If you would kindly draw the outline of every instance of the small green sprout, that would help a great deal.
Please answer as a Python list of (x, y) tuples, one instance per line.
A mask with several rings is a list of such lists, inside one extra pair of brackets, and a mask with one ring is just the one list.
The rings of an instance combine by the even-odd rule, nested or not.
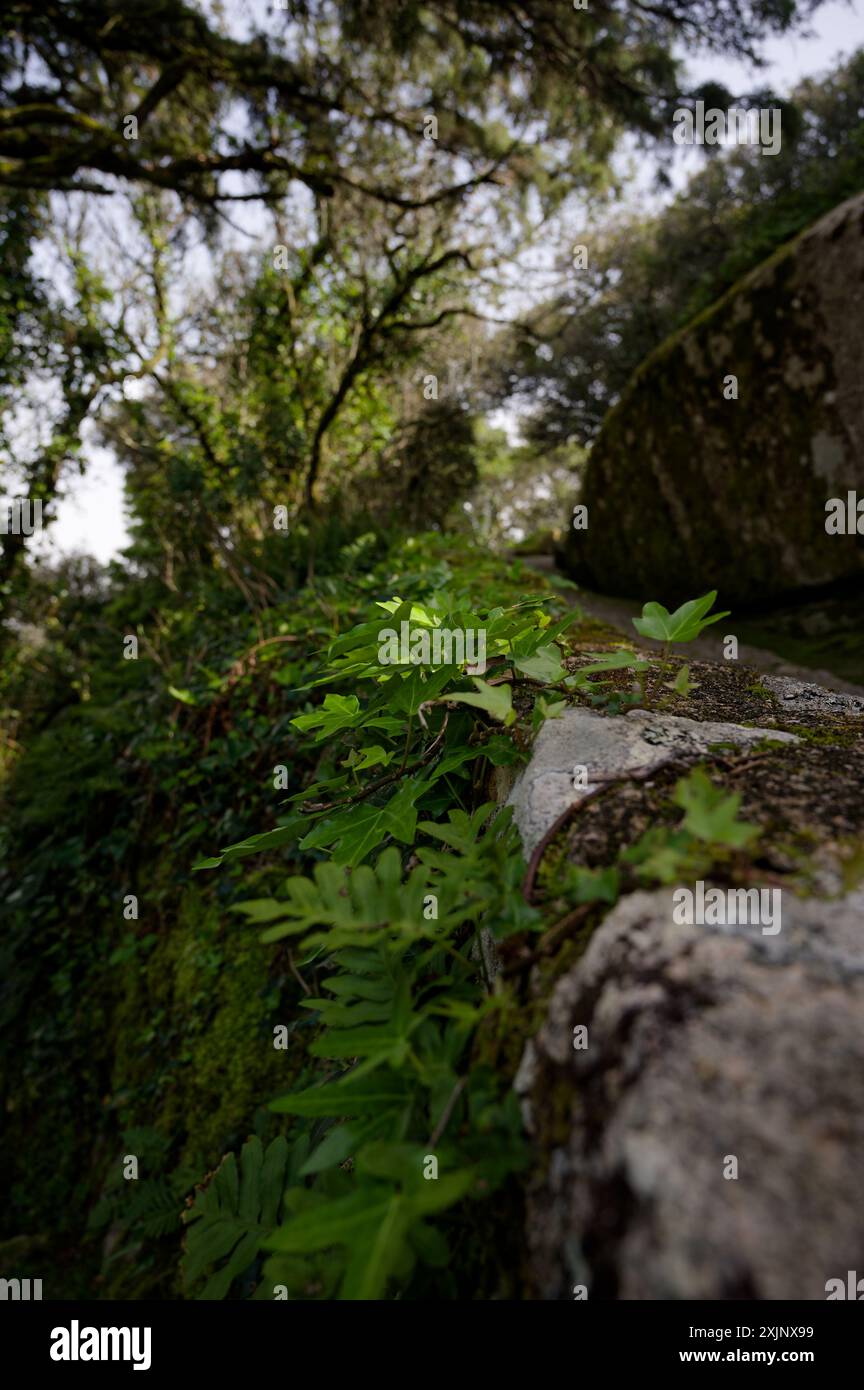
[(703, 616), (711, 609), (718, 593), (713, 590), (702, 597), (685, 603), (671, 614), (661, 603), (653, 602), (644, 604), (641, 618), (632, 619), (633, 625), (641, 636), (669, 643), (690, 641), (699, 636), (705, 627), (729, 615), (731, 609), (707, 617)]
[[(705, 617), (716, 600), (717, 591), (713, 590), (699, 598), (687, 602), (671, 613), (659, 602), (651, 602), (644, 604), (641, 618), (632, 619), (633, 625), (641, 636), (663, 642), (661, 676), (666, 674), (670, 644), (688, 642), (698, 637), (706, 627), (729, 615), (730, 609)], [(697, 685), (689, 681), (689, 668), (685, 666), (669, 688), (686, 696)]]

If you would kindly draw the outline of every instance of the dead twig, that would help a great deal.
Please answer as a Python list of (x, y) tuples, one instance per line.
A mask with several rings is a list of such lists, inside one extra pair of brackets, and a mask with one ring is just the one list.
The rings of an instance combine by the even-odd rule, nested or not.
[(292, 951), (289, 948), (287, 952), (289, 966), (291, 973), (303, 989), (307, 996), (311, 996), (312, 991), (300, 974), (294, 963)]
[(433, 1149), (445, 1130), (457, 1100), (467, 1082), (467, 1078), (463, 1077), (457, 1081), (450, 1095), (442, 1113), (428, 1142), (429, 1150)]

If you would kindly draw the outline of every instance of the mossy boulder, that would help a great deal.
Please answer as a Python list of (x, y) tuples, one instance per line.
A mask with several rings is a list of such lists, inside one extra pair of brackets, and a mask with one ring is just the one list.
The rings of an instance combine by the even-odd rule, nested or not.
[(864, 323), (864, 193), (841, 204), (748, 275), (705, 312), (658, 348), (638, 369), (617, 406), (609, 414), (589, 457), (580, 502), (587, 507), (587, 529), (569, 529), (564, 554), (566, 568), (577, 579), (604, 592), (677, 601), (716, 586), (724, 602), (748, 603), (846, 581), (864, 581), (864, 541), (855, 534), (826, 534), (826, 502), (855, 490), (864, 499), (864, 383), (859, 365)]

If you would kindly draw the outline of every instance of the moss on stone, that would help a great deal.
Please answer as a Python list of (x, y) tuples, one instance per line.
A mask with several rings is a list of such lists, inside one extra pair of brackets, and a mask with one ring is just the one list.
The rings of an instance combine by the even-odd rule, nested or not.
[(114, 1092), (131, 1123), (148, 1123), (168, 1136), (183, 1136), (177, 1155), (180, 1162), (211, 1166), (229, 1149), (242, 1141), (263, 1101), (291, 1083), (292, 1054), (273, 1049), (273, 1025), (291, 1020), (278, 1010), (279, 988), (273, 976), (274, 950), (261, 945), (254, 930), (244, 926), (192, 883), (181, 895), (176, 922), (161, 934), (142, 971), (127, 980), (113, 1025), (118, 1047), (113, 1077)]
[[(776, 253), (648, 357), (635, 374), (619, 402), (609, 413), (588, 460), (581, 500), (588, 508), (588, 530), (567, 534), (567, 569), (608, 593), (677, 601), (716, 586), (724, 602), (764, 601), (765, 596), (862, 573), (858, 548), (824, 532), (825, 504), (838, 477), (850, 488), (860, 479), (860, 463), (853, 446), (854, 422), (845, 414), (855, 398), (849, 387), (847, 354), (833, 351), (843, 326), (825, 324), (822, 299), (836, 289), (830, 277), (837, 274), (837, 246), (820, 258), (824, 220)], [(843, 225), (849, 257), (861, 257), (860, 230), (851, 214)], [(731, 375), (738, 381), (738, 399), (724, 399), (724, 381)]]

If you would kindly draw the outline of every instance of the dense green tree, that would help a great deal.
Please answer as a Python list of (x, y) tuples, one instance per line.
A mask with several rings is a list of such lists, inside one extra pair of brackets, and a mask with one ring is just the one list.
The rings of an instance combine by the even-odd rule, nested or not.
[[(268, 32), (243, 32), (179, 0), (11, 0), (0, 33), (0, 181), (19, 210), (12, 220), (12, 292), (19, 307), (29, 297), (13, 279), (25, 264), (22, 210), (50, 190), (101, 200), (125, 188), (139, 201), (141, 188), (172, 194), (213, 233), (231, 202), (253, 201), (273, 208), (290, 263), (283, 281), (261, 277), (239, 306), (251, 329), (248, 359), (222, 372), (219, 392), (167, 331), (168, 304), (157, 307), (155, 340), (146, 347), (105, 302), (118, 288), (89, 266), (84, 245), (75, 248), (66, 328), (54, 348), (54, 378), (64, 405), (23, 471), (27, 494), (50, 505), (85, 420), (134, 372), (158, 380), (160, 407), (184, 429), (203, 478), (209, 468), (223, 493), (229, 476), (241, 487), (252, 466), (298, 486), (307, 510), (313, 508), (322, 472), (368, 466), (370, 436), (383, 446), (389, 416), (391, 455), (419, 412), (394, 409), (380, 389), (390, 365), (419, 360), (424, 337), (471, 307), (468, 280), (491, 268), (480, 250), (494, 225), (498, 258), (512, 257), (532, 215), (528, 191), (548, 213), (574, 188), (598, 189), (610, 180), (609, 157), (622, 130), (656, 135), (677, 96), (676, 40), (749, 55), (760, 38), (795, 23), (814, 7), (809, 0), (732, 0), (717, 4), (595, 3), (586, 11), (569, 11), (555, 0), (531, 4), (459, 0), (432, 6), (393, 0), (292, 0), (269, 16)], [(267, 356), (273, 387), (240, 413), (225, 409), (233, 372), (256, 369)], [(0, 586), (8, 586), (26, 540), (18, 536), (3, 543)], [(209, 326), (224, 336), (238, 327), (230, 309)], [(35, 351), (18, 373), (46, 366)], [(141, 411), (130, 411), (131, 433), (141, 428)]]
[[(815, 7), (811, 0), (689, 0), (685, 3), (596, 2), (578, 13), (555, 1), (450, 0), (433, 6), (394, 0), (291, 0), (273, 16), (272, 33), (233, 38), (184, 0), (13, 0), (6, 8), (0, 177), (9, 184), (106, 192), (116, 176), (174, 189), (207, 203), (249, 194), (226, 188), (222, 176), (239, 171), (254, 174), (258, 191), (278, 198), (292, 179), (324, 197), (345, 186), (407, 208), (501, 176), (504, 163), (532, 159), (540, 141), (566, 138), (572, 145), (547, 171), (607, 152), (611, 123), (653, 130), (675, 89), (674, 40), (749, 56), (765, 33), (781, 32)], [(375, 167), (375, 148), (381, 140), (398, 143), (409, 157), (397, 181)], [(438, 117), (435, 169), (418, 148), (418, 136), (429, 113)], [(469, 178), (454, 179), (444, 152), (470, 162)], [(238, 100), (247, 119), (239, 133), (232, 119)]]

